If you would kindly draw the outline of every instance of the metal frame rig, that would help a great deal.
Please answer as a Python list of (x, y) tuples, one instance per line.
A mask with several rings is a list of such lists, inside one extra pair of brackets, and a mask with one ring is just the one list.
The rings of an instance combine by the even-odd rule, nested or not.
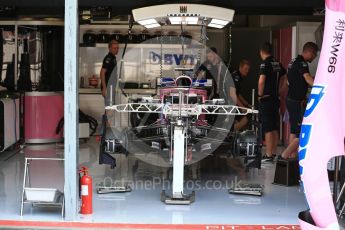
[[(239, 107), (232, 105), (224, 105), (224, 100), (220, 99), (206, 100), (206, 90), (202, 90), (188, 87), (175, 87), (167, 89), (161, 90), (160, 99), (154, 99), (151, 97), (143, 97), (141, 102), (106, 106), (106, 111), (114, 111), (122, 113), (153, 114), (157, 114), (158, 119), (151, 124), (135, 127), (120, 132), (112, 130), (104, 131), (101, 142), (99, 164), (110, 164), (113, 169), (116, 165), (116, 160), (111, 154), (116, 152), (129, 153), (136, 153), (136, 151), (153, 151), (160, 155), (167, 160), (167, 165), (173, 167), (173, 178), (172, 195), (169, 197), (165, 195), (165, 191), (162, 192), (161, 200), (167, 204), (191, 204), (194, 200), (194, 192), (188, 195), (184, 194), (183, 188), (184, 174), (184, 166), (191, 164), (211, 154), (217, 149), (224, 147), (229, 155), (233, 154), (236, 157), (241, 156), (245, 156), (245, 162), (249, 162), (246, 168), (252, 167), (261, 168), (261, 138), (257, 130), (245, 135), (240, 135), (242, 133), (230, 132), (230, 128), (225, 128), (224, 123), (232, 123), (230, 118), (240, 115), (257, 114), (257, 110)], [(212, 116), (221, 116), (220, 121), (223, 127), (218, 127), (209, 124), (207, 120)], [(135, 148), (137, 142), (146, 143), (146, 150), (141, 144), (140, 148)], [(242, 136), (249, 137), (250, 143), (244, 143), (247, 139)], [(106, 120), (106, 116), (103, 120), (105, 126)]]

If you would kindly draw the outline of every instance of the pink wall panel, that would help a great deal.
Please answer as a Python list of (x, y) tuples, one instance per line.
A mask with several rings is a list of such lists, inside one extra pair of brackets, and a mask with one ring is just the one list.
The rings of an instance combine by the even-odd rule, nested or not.
[(42, 95), (31, 95), (29, 94), (25, 96), (25, 100), (24, 104), (25, 108), (24, 114), (25, 130), (25, 140), (28, 142), (37, 143), (41, 142), (36, 139), (42, 140), (42, 142), (51, 142), (49, 141), (60, 140), (63, 136), (60, 134), (56, 134), (55, 131), (59, 121), (64, 115), (64, 100), (62, 94)]
[[(280, 58), (279, 58), (284, 67), (287, 69), (289, 63), (293, 57), (292, 56), (292, 27), (288, 27), (280, 29), (280, 39), (281, 37), (280, 44)], [(284, 122), (283, 125), (283, 140), (284, 144), (288, 144), (288, 142), (290, 131), (290, 126), (289, 122)], [(287, 88), (283, 93), (281, 106), (281, 110), (283, 114), (284, 114), (286, 110), (286, 106), (285, 101), (287, 93)]]

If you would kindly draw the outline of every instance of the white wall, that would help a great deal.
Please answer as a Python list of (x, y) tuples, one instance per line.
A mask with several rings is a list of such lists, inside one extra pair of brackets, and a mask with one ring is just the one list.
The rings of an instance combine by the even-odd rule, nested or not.
[[(322, 23), (320, 22), (297, 22), (296, 25), (296, 54), (300, 54), (302, 52), (303, 46), (306, 42), (310, 41), (316, 43), (316, 39), (315, 34), (316, 31)], [(319, 60), (319, 54), (314, 60), (313, 62), (309, 64), (310, 73), (314, 76), (315, 76), (318, 62)]]
[[(121, 77), (123, 81), (134, 81), (140, 83), (151, 81), (152, 83), (156, 83), (156, 78), (160, 76), (160, 66), (159, 62), (154, 63), (150, 62), (150, 51), (155, 52), (157, 55), (161, 53), (161, 44), (147, 44), (143, 43), (139, 44), (128, 44), (123, 64), (123, 73)], [(103, 59), (108, 52), (107, 44), (97, 44), (97, 47), (80, 47), (79, 52), (79, 71), (80, 77), (83, 76), (85, 80), (85, 87), (88, 87), (88, 78), (95, 74), (98, 78), (101, 68)], [(118, 30), (122, 34), (127, 34), (128, 26), (120, 25), (115, 26), (113, 25), (82, 25), (80, 28), (80, 42), (81, 44), (83, 35), (86, 31), (91, 30), (96, 34), (102, 31), (106, 31), (108, 34)], [(171, 53), (182, 54), (182, 46), (179, 44), (174, 45), (168, 44), (163, 44), (163, 55)], [(164, 62), (162, 68), (163, 76), (173, 76), (176, 74), (173, 70), (174, 65), (165, 65)], [(188, 27), (188, 31), (192, 36), (194, 41), (198, 41), (200, 37), (200, 27)], [(184, 49), (184, 54), (197, 55), (198, 49), (192, 46)], [(163, 27), (163, 34), (173, 30), (180, 32), (180, 27), (172, 26)], [(120, 66), (120, 62), (122, 55), (124, 44), (120, 44), (120, 48), (117, 56), (118, 66)], [(133, 33), (138, 34), (145, 28), (141, 26), (133, 26)], [(148, 31), (152, 36), (157, 30), (156, 28)], [(188, 65), (192, 63), (187, 63)]]

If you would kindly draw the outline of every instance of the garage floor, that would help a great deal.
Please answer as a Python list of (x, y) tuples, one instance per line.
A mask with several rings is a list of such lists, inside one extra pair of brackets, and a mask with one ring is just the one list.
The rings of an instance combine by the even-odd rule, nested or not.
[[(196, 193), (196, 202), (188, 206), (166, 205), (160, 201), (160, 193), (164, 187), (168, 192), (171, 185), (167, 169), (150, 165), (151, 158), (145, 162), (133, 156), (121, 156), (118, 162), (119, 166), (114, 171), (108, 166), (98, 164), (98, 143), (92, 139), (85, 143), (80, 143), (80, 164), (90, 168), (90, 173), (93, 178), (94, 191), (93, 200), (94, 215), (80, 215), (78, 222), (140, 224), (195, 224), (222, 225), (237, 224), (241, 225), (262, 224), (268, 225), (273, 224), (298, 224), (297, 215), (300, 211), (307, 209), (303, 193), (298, 186), (286, 187), (272, 184), (274, 176), (275, 164), (269, 163), (264, 164), (261, 170), (253, 169), (248, 173), (244, 173), (235, 161), (231, 162), (222, 159), (216, 162), (210, 158), (217, 167), (202, 169), (195, 175), (191, 169), (186, 174), (186, 185), (189, 193), (194, 189)], [(62, 221), (60, 210), (56, 208), (47, 208), (33, 207), (29, 204), (25, 205), (23, 217), (19, 215), (25, 157), (63, 157), (63, 145), (31, 145), (16, 153), (6, 153), (0, 160), (0, 220), (51, 221)], [(62, 190), (63, 180), (63, 163), (55, 162), (31, 163), (30, 175), (31, 185), (35, 187), (54, 187)], [(99, 195), (95, 193), (97, 184), (104, 181), (108, 183), (115, 178), (115, 175), (119, 175), (118, 179), (120, 184), (125, 181), (132, 186), (133, 191), (129, 193)], [(231, 195), (226, 190), (236, 181), (240, 183), (259, 183), (264, 185), (264, 193), (262, 197), (243, 195)], [(145, 155), (140, 158), (145, 160)], [(196, 175), (197, 179), (193, 179)]]

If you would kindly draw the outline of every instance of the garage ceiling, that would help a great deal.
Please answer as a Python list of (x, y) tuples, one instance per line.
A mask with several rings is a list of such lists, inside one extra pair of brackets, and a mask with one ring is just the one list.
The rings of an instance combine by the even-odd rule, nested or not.
[[(216, 0), (200, 0), (178, 1), (154, 0), (127, 0), (123, 1), (115, 0), (79, 0), (79, 7), (100, 6), (111, 6), (112, 10), (115, 15), (124, 14), (129, 14), (133, 8), (135, 8), (152, 5), (174, 3), (193, 3), (213, 5), (223, 7), (235, 9), (237, 14), (268, 14), (275, 15), (279, 14), (298, 15), (296, 14), (305, 15), (309, 15), (313, 13), (315, 9), (320, 9), (324, 8), (324, 0), (228, 0), (224, 1)], [(0, 11), (0, 17), (1, 15), (1, 6), (11, 6), (15, 8), (16, 15), (30, 15), (42, 14), (42, 13), (54, 15), (63, 15), (64, 0), (51, 0), (47, 1), (37, 0), (1, 0)]]

